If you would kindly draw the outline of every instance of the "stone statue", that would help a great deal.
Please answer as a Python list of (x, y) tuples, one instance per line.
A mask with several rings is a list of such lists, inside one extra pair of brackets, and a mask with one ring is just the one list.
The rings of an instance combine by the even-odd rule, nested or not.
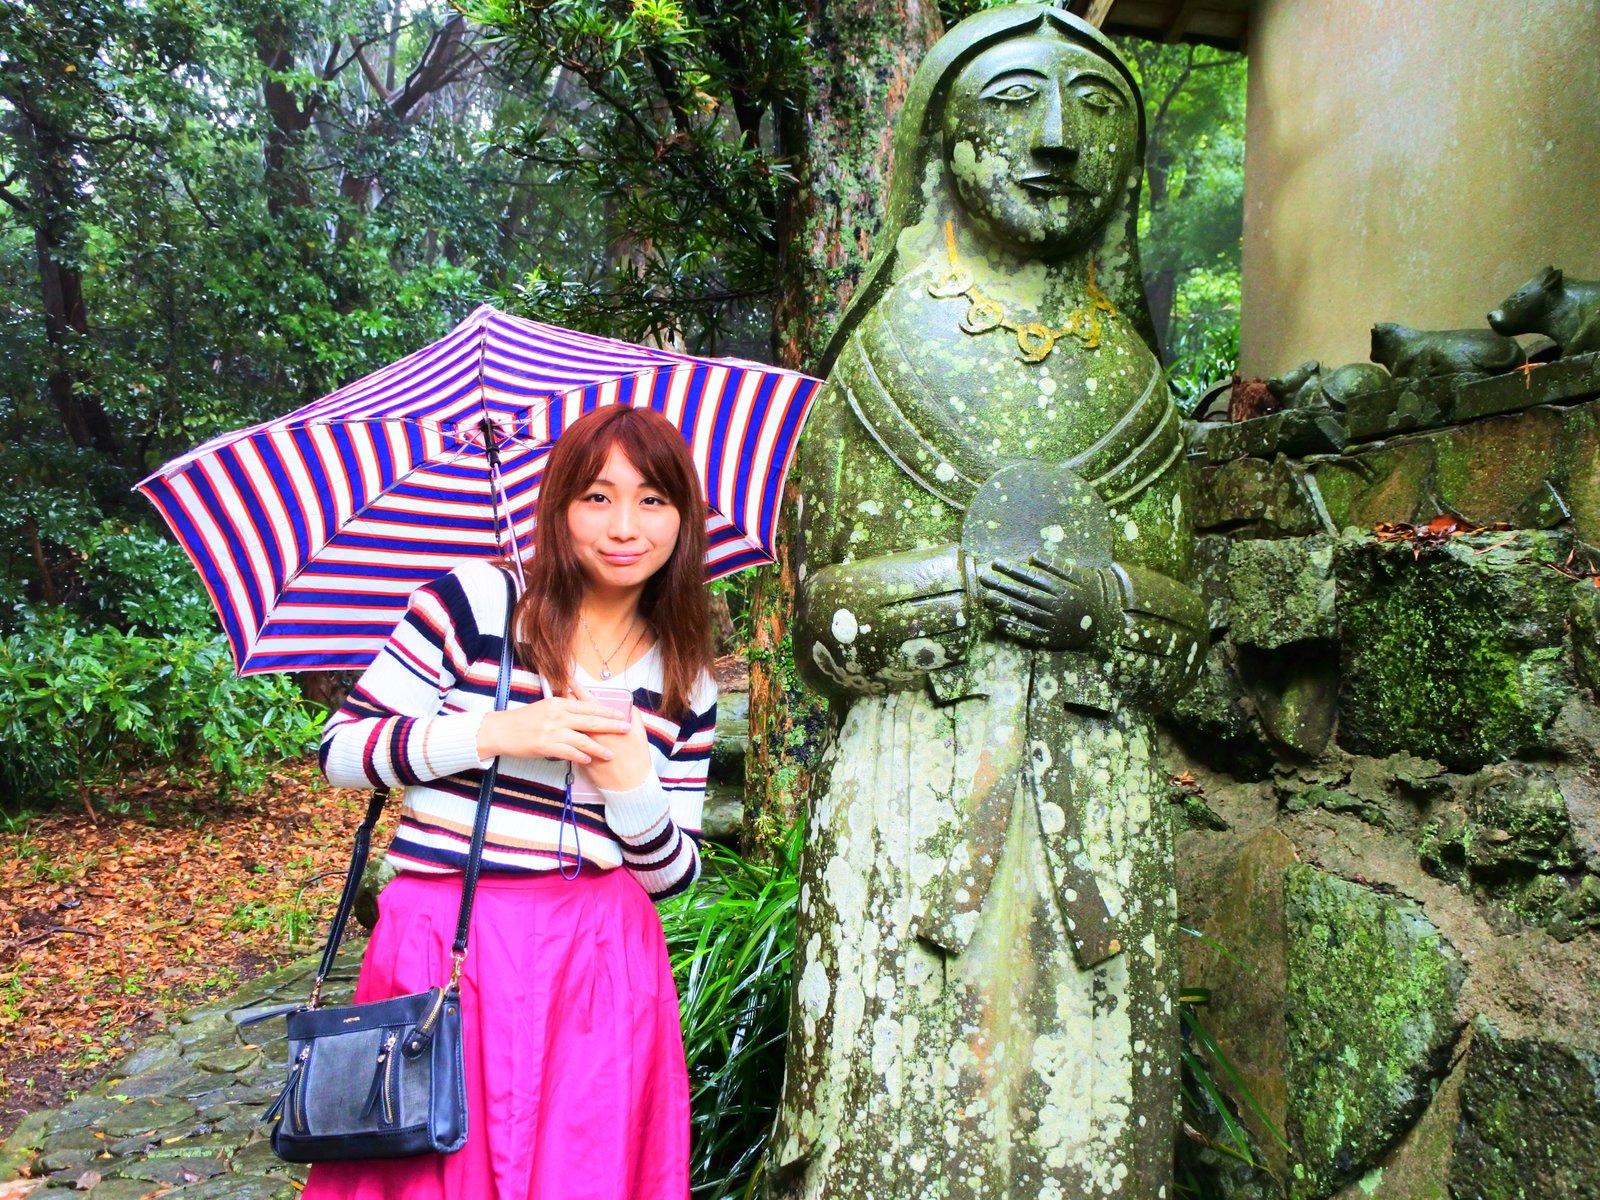
[(1307, 360), (1291, 370), (1267, 380), (1266, 386), (1284, 409), (1344, 411), (1352, 397), (1387, 386), (1392, 380), (1383, 368), (1371, 363), (1351, 363), (1325, 371), (1319, 360)]
[(1565, 279), (1562, 271), (1549, 266), (1506, 299), (1499, 308), (1488, 314), (1488, 322), (1497, 333), (1507, 335), (1535, 333), (1550, 337), (1559, 347), (1563, 357), (1600, 351), (1600, 282)]
[(1374, 324), (1371, 333), (1371, 359), (1387, 368), (1395, 378), (1415, 378), (1468, 373), (1483, 376), (1503, 374), (1524, 364), (1525, 355), (1520, 345), (1512, 339), (1488, 329), (1470, 329), (1425, 331), (1394, 323)]
[(784, 1200), (1038, 1200), (1169, 1196), (1179, 1060), (1172, 853), (1150, 715), (1187, 688), (1204, 654), (1205, 611), (1189, 581), (1192, 540), (1180, 421), (1153, 353), (1134, 233), (1144, 140), (1143, 106), (1128, 67), (1098, 31), (1052, 7), (1018, 4), (966, 18), (931, 50), (910, 87), (897, 132), (894, 175), (878, 255), (829, 350), (830, 376), (802, 440), (797, 662), (810, 684), (831, 696), (837, 723), (809, 809), (788, 1068), (769, 1185)]

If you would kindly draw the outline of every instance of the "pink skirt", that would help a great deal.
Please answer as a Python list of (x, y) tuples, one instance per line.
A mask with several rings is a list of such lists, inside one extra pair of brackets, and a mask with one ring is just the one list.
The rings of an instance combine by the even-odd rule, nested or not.
[[(689, 1192), (689, 1099), (677, 997), (658, 916), (651, 900), (626, 870), (585, 869), (571, 882), (557, 874), (480, 876), (462, 981), (463, 1032), (469, 1132), (465, 1147), (451, 1155), (313, 1166), (302, 1200), (686, 1200)], [(355, 999), (363, 1003), (421, 990), (447, 980), (461, 887), (459, 875), (433, 877), (403, 873), (380, 894), (380, 917), (363, 960)]]

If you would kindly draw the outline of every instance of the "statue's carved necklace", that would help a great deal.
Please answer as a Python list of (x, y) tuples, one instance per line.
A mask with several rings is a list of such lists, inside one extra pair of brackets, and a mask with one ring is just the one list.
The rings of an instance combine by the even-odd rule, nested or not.
[(1013, 319), (1003, 306), (980, 289), (969, 272), (960, 266), (952, 221), (946, 221), (945, 230), (950, 267), (942, 278), (928, 286), (929, 295), (940, 299), (966, 297), (969, 307), (959, 326), (968, 335), (982, 335), (996, 328), (1003, 328), (1016, 334), (1019, 358), (1030, 363), (1042, 362), (1053, 350), (1057, 341), (1069, 335), (1078, 338), (1086, 349), (1096, 349), (1100, 344), (1101, 324), (1096, 311), (1116, 316), (1117, 309), (1095, 284), (1095, 265), (1092, 257), (1088, 264), (1087, 290), (1090, 302), (1089, 308), (1071, 310), (1064, 327), (1054, 328), (1037, 321), (1020, 323)]

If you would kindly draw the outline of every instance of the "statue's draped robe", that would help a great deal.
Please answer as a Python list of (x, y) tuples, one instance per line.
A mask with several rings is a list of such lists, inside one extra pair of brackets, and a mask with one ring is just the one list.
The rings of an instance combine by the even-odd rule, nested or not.
[[(802, 875), (795, 1008), (772, 1182), (779, 1197), (1071, 1200), (1098, 1195), (1154, 1200), (1169, 1193), (1177, 1092), (1175, 914), (1168, 822), (1148, 714), (1185, 686), (1204, 647), (1199, 599), (1179, 582), (1189, 571), (1180, 430), (1155, 358), (1128, 323), (1107, 315), (1098, 349), (1066, 337), (1042, 363), (1024, 363), (1004, 330), (974, 337), (957, 328), (965, 304), (928, 296), (941, 265), (932, 257), (891, 284), (849, 338), (810, 422), (799, 461), (803, 574), (795, 658), (845, 709), (813, 796)], [(1083, 650), (1047, 653), (995, 634), (976, 596), (972, 554), (1013, 512), (1024, 542), (1058, 543), (1103, 569), (1123, 612)]]

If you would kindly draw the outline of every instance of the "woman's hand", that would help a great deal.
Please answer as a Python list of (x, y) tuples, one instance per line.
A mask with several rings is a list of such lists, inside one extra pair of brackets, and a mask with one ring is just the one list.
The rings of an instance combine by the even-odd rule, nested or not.
[[(598, 787), (612, 791), (632, 790), (645, 782), (652, 769), (648, 742), (643, 723), (636, 707), (630, 706), (628, 724), (616, 719), (613, 713), (611, 723), (619, 732), (600, 732), (595, 739), (606, 756), (588, 765), (586, 772), (590, 780)], [(572, 687), (576, 702), (602, 707), (590, 699), (588, 692), (574, 680)]]
[(984, 601), (996, 613), (995, 622), (999, 630), (1017, 642), (1053, 650), (1079, 649), (1108, 634), (1121, 613), (1120, 594), (1104, 569), (1071, 562), (1058, 562), (1039, 552), (1024, 562), (999, 558), (978, 574)]
[(571, 694), (565, 697), (549, 697), (528, 705), (486, 714), (477, 734), (477, 752), (484, 761), (500, 755), (557, 758), (587, 766), (592, 776), (612, 759), (615, 751), (604, 742), (614, 743), (627, 735), (631, 726), (603, 704)]

